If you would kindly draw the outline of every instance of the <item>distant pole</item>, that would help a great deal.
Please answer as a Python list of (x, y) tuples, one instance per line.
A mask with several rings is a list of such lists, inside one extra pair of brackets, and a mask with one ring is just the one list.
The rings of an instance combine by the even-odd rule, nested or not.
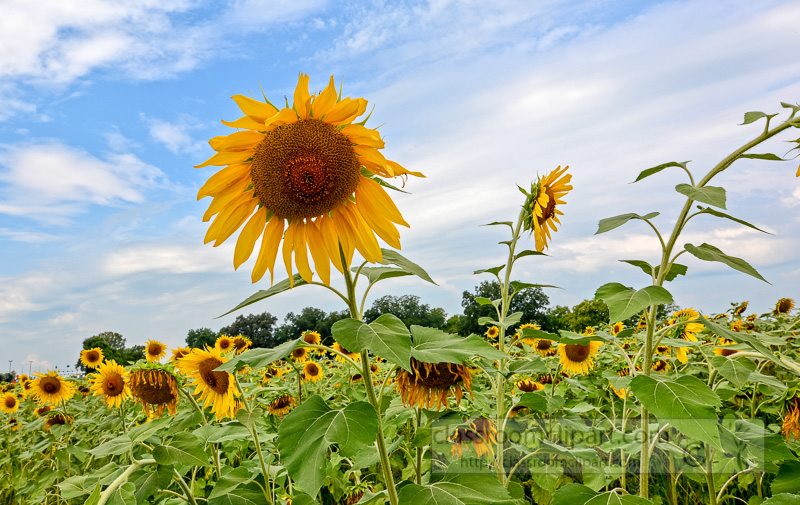
[(9, 362), (9, 375), (11, 372), (11, 367), (13, 360), (8, 360)]
[(32, 373), (32, 364), (33, 360), (29, 360), (29, 377)]

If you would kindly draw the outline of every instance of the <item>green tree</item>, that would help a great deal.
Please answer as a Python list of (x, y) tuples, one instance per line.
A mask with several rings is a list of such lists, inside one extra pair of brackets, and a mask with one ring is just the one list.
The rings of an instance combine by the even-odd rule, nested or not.
[[(500, 283), (493, 281), (484, 281), (476, 287), (474, 294), (464, 290), (462, 297), (463, 316), (459, 318), (457, 326), (459, 335), (466, 336), (472, 333), (481, 334), (485, 332), (487, 326), (478, 324), (479, 318), (486, 316), (496, 319), (497, 315), (495, 308), (491, 305), (481, 305), (475, 299), (479, 297), (495, 300), (501, 297)], [(545, 331), (552, 331), (547, 325), (546, 310), (550, 300), (541, 288), (526, 289), (512, 298), (509, 313), (522, 312), (521, 323), (532, 323), (539, 324)]]
[(585, 330), (589, 326), (597, 328), (603, 328), (609, 323), (609, 313), (607, 305), (602, 300), (584, 300), (570, 309), (564, 306), (557, 306), (553, 309), (549, 311), (546, 318), (551, 329), (563, 329), (579, 333)]
[[(103, 332), (83, 340), (82, 349), (100, 348), (103, 354), (105, 360), (113, 360), (124, 366), (130, 365), (140, 359), (144, 359), (144, 346), (140, 345), (129, 348), (124, 347), (126, 340), (121, 334), (114, 332)], [(75, 368), (82, 371), (89, 371), (94, 370), (84, 366), (78, 358)]]
[(274, 338), (273, 328), (277, 319), (268, 312), (259, 314), (239, 315), (231, 325), (221, 328), (219, 333), (230, 336), (242, 335), (249, 338), (252, 342), (252, 348), (270, 348), (282, 343)]
[(328, 344), (332, 343), (331, 332), (331, 327), (336, 321), (350, 317), (347, 311), (332, 312), (328, 314), (323, 310), (313, 307), (306, 307), (297, 314), (291, 312), (286, 315), (284, 321), (286, 322), (275, 330), (275, 340), (279, 343), (294, 339), (299, 338), (302, 333), (308, 330), (319, 332), (323, 343)]
[(386, 295), (374, 301), (371, 307), (364, 312), (364, 321), (368, 323), (376, 319), (383, 314), (393, 314), (403, 321), (406, 326), (416, 325), (442, 329), (444, 329), (446, 324), (446, 314), (443, 308), (432, 308), (427, 304), (421, 304), (419, 296), (413, 295), (406, 295), (400, 296)]
[(190, 329), (185, 340), (188, 347), (204, 349), (206, 345), (213, 347), (219, 335), (217, 332), (215, 332), (208, 328), (202, 328), (198, 329)]

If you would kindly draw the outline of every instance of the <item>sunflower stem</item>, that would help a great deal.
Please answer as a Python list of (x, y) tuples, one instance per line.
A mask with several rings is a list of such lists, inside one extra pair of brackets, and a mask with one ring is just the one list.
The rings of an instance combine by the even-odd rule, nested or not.
[[(254, 422), (251, 426), (246, 426), (252, 435), (265, 483), (269, 488), (269, 475), (267, 471), (258, 435), (258, 430)], [(235, 373), (233, 376), (235, 385), (242, 397), (242, 402), (246, 410), (250, 414), (252, 414), (252, 408)], [(268, 492), (264, 491), (265, 498), (271, 503), (274, 503)]]
[(102, 492), (96, 505), (105, 505), (116, 489), (126, 482), (131, 474), (137, 469), (142, 466), (149, 465), (158, 463), (153, 459), (147, 459), (143, 460), (139, 460), (132, 464), (121, 474)]

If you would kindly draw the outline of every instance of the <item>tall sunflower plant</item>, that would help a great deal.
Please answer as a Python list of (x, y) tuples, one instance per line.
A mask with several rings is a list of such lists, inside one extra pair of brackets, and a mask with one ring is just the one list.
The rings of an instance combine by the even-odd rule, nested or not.
[[(720, 407), (720, 397), (715, 390), (715, 376), (729, 376), (732, 367), (751, 367), (754, 362), (760, 367), (769, 362), (800, 373), (800, 366), (788, 357), (776, 355), (765, 343), (767, 336), (733, 331), (693, 310), (671, 319), (660, 327), (656, 316), (659, 305), (672, 304), (674, 298), (664, 285), (686, 275), (690, 267), (676, 261), (685, 253), (703, 261), (723, 263), (734, 269), (766, 282), (759, 272), (744, 259), (728, 254), (712, 244), (679, 243), (680, 236), (693, 219), (708, 217), (730, 221), (757, 231), (767, 233), (749, 222), (726, 213), (727, 193), (723, 187), (708, 184), (718, 175), (729, 168), (737, 161), (749, 159), (773, 161), (786, 161), (778, 155), (751, 151), (766, 141), (792, 128), (800, 128), (799, 106), (781, 102), (782, 108), (789, 109), (788, 118), (774, 126), (773, 121), (779, 114), (746, 112), (742, 125), (752, 124), (763, 119), (765, 124), (761, 133), (726, 156), (701, 177), (697, 179), (687, 162), (667, 162), (642, 171), (635, 179), (635, 184), (666, 169), (677, 168), (686, 173), (687, 181), (675, 186), (675, 191), (686, 198), (669, 235), (657, 227), (655, 220), (660, 212), (651, 212), (644, 214), (628, 213), (600, 220), (596, 234), (606, 233), (630, 222), (642, 221), (650, 227), (660, 247), (661, 256), (653, 263), (640, 259), (624, 259), (620, 260), (642, 271), (650, 280), (650, 285), (637, 290), (619, 283), (608, 283), (597, 289), (595, 298), (604, 301), (609, 308), (610, 324), (623, 321), (641, 312), (645, 336), (641, 350), (631, 358), (629, 389), (633, 399), (641, 408), (639, 496), (647, 499), (650, 495), (649, 485), (652, 478), (650, 464), (655, 449), (674, 430), (702, 442), (706, 458), (704, 468), (708, 481), (708, 503), (716, 504), (723, 493), (712, 479), (714, 456), (728, 449), (722, 427), (715, 419)], [(668, 375), (654, 374), (659, 348), (668, 343), (680, 345), (679, 351), (692, 342), (669, 341), (673, 328), (687, 340), (698, 340), (685, 335), (696, 335), (704, 327), (707, 334), (729, 342), (737, 342), (745, 346), (746, 351), (730, 355), (735, 365), (728, 359), (708, 359), (709, 377), (705, 383), (686, 371)], [(796, 145), (790, 150), (800, 150), (800, 139), (790, 141)], [(685, 362), (684, 352), (677, 357), (681, 362)]]

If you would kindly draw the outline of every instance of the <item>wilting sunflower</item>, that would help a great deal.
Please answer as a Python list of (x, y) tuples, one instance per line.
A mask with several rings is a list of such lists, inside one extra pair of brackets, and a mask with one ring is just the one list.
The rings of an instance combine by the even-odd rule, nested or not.
[(788, 314), (794, 307), (794, 300), (789, 298), (781, 298), (776, 304), (774, 311), (774, 315)]
[(556, 206), (566, 204), (562, 199), (573, 187), (567, 184), (571, 181), (571, 174), (566, 174), (568, 166), (563, 168), (559, 167), (543, 178), (539, 177), (532, 185), (530, 194), (523, 190), (527, 197), (524, 204), (525, 214), (523, 218), (524, 229), (534, 234), (536, 250), (540, 252), (547, 248), (550, 237), (550, 230), (557, 231), (556, 223), (560, 223), (557, 215), (564, 215)]
[(228, 361), (219, 349), (213, 348), (207, 348), (206, 350), (196, 349), (191, 353), (180, 360), (181, 370), (195, 380), (189, 385), (196, 386), (193, 395), (200, 395), (200, 400), (204, 400), (203, 408), (211, 406), (218, 420), (224, 417), (234, 418), (236, 412), (241, 406), (235, 398), (240, 395), (236, 388), (233, 375), (227, 372), (213, 370)]
[(284, 393), (273, 399), (268, 406), (268, 412), (272, 415), (277, 415), (282, 418), (296, 405), (296, 401), (292, 395), (287, 393)]
[[(245, 115), (236, 121), (222, 123), (240, 130), (227, 136), (212, 138), (209, 143), (217, 153), (196, 168), (212, 165), (225, 167), (210, 178), (198, 192), (198, 199), (211, 195), (213, 200), (203, 218), (206, 222), (216, 214), (204, 240), (219, 245), (242, 227), (234, 252), (234, 269), (250, 258), (257, 238), (262, 237), (251, 280), (256, 283), (269, 269), (272, 283), (278, 247), (283, 240), (283, 262), (292, 280), (292, 254), (299, 273), (306, 282), (312, 282), (312, 271), (307, 257), (310, 250), (316, 271), (323, 283), (330, 284), (330, 262), (341, 272), (348, 269), (355, 249), (369, 262), (380, 262), (382, 256), (375, 234), (392, 247), (400, 249), (399, 234), (394, 224), (408, 225), (375, 176), (386, 178), (408, 175), (423, 176), (387, 159), (378, 151), (385, 145), (377, 131), (352, 122), (366, 111), (367, 101), (363, 99), (339, 98), (332, 75), (328, 86), (318, 95), (309, 95), (309, 76), (301, 74), (294, 95), (294, 104), (279, 110), (268, 101), (262, 102), (240, 95), (232, 97)], [(339, 250), (340, 244), (345, 257), (343, 264)]]
[[(728, 357), (738, 352), (738, 350), (728, 348), (724, 347), (715, 347), (713, 351), (715, 355)], [(735, 345), (736, 343), (735, 341), (722, 337), (719, 338), (718, 344), (722, 346)]]
[(233, 344), (236, 356), (246, 351), (252, 346), (252, 342), (249, 338), (242, 335), (238, 335), (238, 336), (234, 338)]
[(798, 397), (794, 396), (791, 401), (793, 406), (789, 406), (782, 425), (782, 432), (786, 438), (789, 442), (790, 436), (796, 440), (800, 440), (800, 405), (798, 405)]
[(19, 407), (19, 401), (14, 393), (5, 392), (0, 399), (0, 410), (10, 415), (17, 411)]
[(293, 361), (302, 363), (306, 361), (309, 357), (309, 352), (307, 348), (303, 347), (298, 347), (293, 349), (290, 355)]
[(713, 319), (716, 321), (717, 320), (727, 320), (727, 314), (722, 313), (720, 314), (715, 315)]
[(85, 367), (90, 368), (95, 368), (103, 361), (104, 357), (103, 353), (101, 348), (97, 347), (95, 348), (82, 350), (80, 356), (80, 361)]
[(56, 372), (48, 370), (46, 374), (38, 372), (34, 374), (37, 378), (31, 381), (34, 396), (40, 405), (44, 405), (49, 403), (56, 405), (61, 402), (66, 402), (74, 396), (75, 390), (74, 385), (67, 381)]
[(121, 406), (123, 402), (131, 397), (130, 385), (128, 380), (129, 372), (122, 366), (111, 360), (103, 363), (99, 365), (98, 372), (88, 377), (92, 384), (90, 389), (93, 391), (95, 396), (103, 396), (103, 397), (109, 408)]
[(179, 396), (178, 386), (179, 388), (178, 378), (164, 366), (143, 364), (132, 370), (130, 376), (130, 390), (135, 403), (141, 403), (145, 414), (149, 418), (161, 417), (166, 407), (170, 415), (176, 415)]
[(273, 378), (277, 378), (281, 377), (284, 373), (283, 369), (279, 367), (275, 366), (270, 366), (266, 368), (263, 374), (262, 379), (266, 384), (269, 380)]
[(365, 492), (369, 487), (364, 483), (360, 483), (345, 491), (344, 495), (345, 501), (345, 505), (353, 505), (359, 502), (363, 496)]
[(168, 361), (174, 365), (176, 370), (180, 371), (178, 360), (183, 357), (191, 353), (192, 349), (191, 347), (179, 347), (172, 350), (172, 355)]
[(612, 335), (616, 336), (617, 335), (626, 328), (624, 322), (621, 321), (614, 324), (611, 329)]
[(471, 393), (472, 376), (468, 366), (446, 362), (432, 363), (421, 362), (412, 357), (411, 362), (412, 372), (403, 369), (398, 373), (397, 384), (403, 403), (408, 406), (416, 405), (429, 410), (439, 410), (443, 407), (447, 409), (448, 397), (451, 387), (456, 401), (459, 406), (463, 393), (462, 387)]
[(234, 349), (234, 340), (232, 337), (225, 335), (221, 335), (216, 340), (214, 348), (222, 352), (228, 352)]
[(743, 303), (737, 306), (733, 309), (733, 314), (737, 316), (741, 316), (742, 313), (747, 309), (749, 302), (750, 301), (744, 301)]
[(652, 366), (652, 370), (659, 372), (665, 372), (669, 370), (669, 365), (667, 361), (662, 359), (659, 359), (654, 361)]
[[(336, 351), (347, 356), (352, 359), (356, 361), (360, 361), (360, 354), (355, 352), (351, 352), (343, 346), (335, 341), (331, 347)], [(345, 361), (340, 355), (336, 354), (335, 356), (335, 360), (344, 363)]]
[(73, 422), (73, 418), (69, 416), (65, 417), (64, 415), (59, 413), (51, 416), (45, 421), (44, 426), (45, 430), (49, 431), (53, 426), (60, 425), (70, 424)]
[(321, 366), (317, 363), (313, 361), (307, 361), (303, 367), (303, 377), (305, 381), (312, 382), (316, 382), (322, 379), (323, 375), (323, 370)]
[(473, 449), (478, 457), (485, 455), (490, 456), (494, 455), (494, 446), (497, 442), (496, 435), (497, 435), (496, 424), (492, 421), (483, 417), (476, 419), (466, 428), (458, 428), (455, 433), (448, 438), (448, 440), (455, 443), (451, 450), (454, 457), (462, 457), (464, 448), (472, 441)]
[(38, 419), (38, 417), (42, 417), (45, 413), (49, 412), (52, 410), (52, 406), (48, 405), (34, 409), (34, 414)]
[(160, 360), (166, 356), (167, 346), (160, 342), (153, 340), (146, 340), (145, 355), (147, 361), (152, 362), (160, 362)]
[(485, 333), (486, 337), (491, 340), (497, 339), (500, 333), (499, 327), (495, 326), (491, 326)]
[(585, 374), (594, 367), (593, 357), (598, 351), (603, 342), (596, 341), (592, 341), (585, 345), (579, 344), (560, 344), (558, 348), (558, 352), (560, 356), (559, 362), (566, 371), (577, 374)]
[(514, 384), (517, 388), (524, 392), (531, 392), (545, 389), (543, 385), (530, 379), (520, 379)]

